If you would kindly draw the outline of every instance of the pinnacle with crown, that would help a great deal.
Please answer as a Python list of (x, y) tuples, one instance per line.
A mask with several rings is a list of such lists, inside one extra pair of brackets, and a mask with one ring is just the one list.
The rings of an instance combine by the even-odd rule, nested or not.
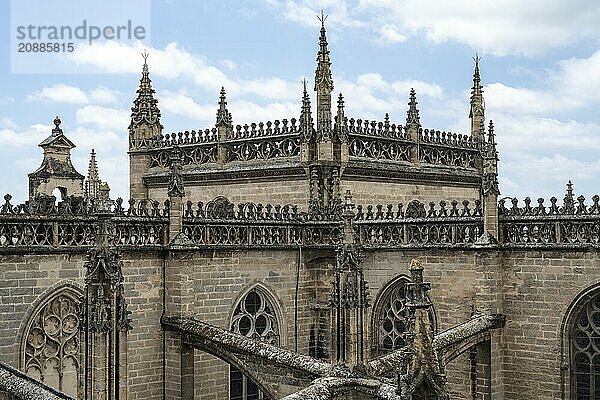
[(133, 106), (131, 109), (131, 121), (129, 126), (130, 140), (130, 148), (136, 149), (152, 147), (155, 142), (159, 139), (163, 127), (160, 121), (161, 113), (158, 107), (158, 102), (154, 95), (155, 91), (152, 86), (147, 60), (149, 55), (145, 50), (142, 55), (144, 61), (142, 69), (142, 74), (139, 86), (136, 92), (137, 95), (133, 102)]

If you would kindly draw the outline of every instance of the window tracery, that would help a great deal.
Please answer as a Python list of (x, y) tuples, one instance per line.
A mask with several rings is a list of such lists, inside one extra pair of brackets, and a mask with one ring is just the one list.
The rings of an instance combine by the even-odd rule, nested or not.
[[(279, 328), (274, 307), (266, 296), (257, 288), (253, 288), (240, 300), (233, 314), (230, 330), (234, 332), (256, 340), (260, 340), (275, 345), (279, 345)], [(230, 364), (230, 400), (259, 400), (266, 399), (265, 395), (251, 379), (246, 376), (238, 369)]]
[[(408, 277), (402, 276), (392, 281), (382, 293), (374, 308), (373, 315), (373, 331), (372, 347), (375, 356), (385, 354), (403, 347), (406, 344), (404, 338), (404, 333), (407, 329), (408, 319), (408, 311), (406, 306), (407, 298), (407, 285), (410, 281)], [(431, 326), (432, 330), (435, 331), (435, 317), (433, 311), (429, 311)]]
[(597, 398), (600, 394), (600, 293), (596, 293), (594, 297), (589, 298), (580, 306), (579, 310), (574, 319), (571, 328), (570, 342), (571, 350), (571, 370), (572, 398), (576, 400), (591, 399)]
[(48, 300), (33, 314), (24, 337), (23, 348), (23, 370), (26, 374), (35, 378), (70, 395), (77, 396), (78, 386), (78, 377), (80, 370), (80, 345), (79, 341), (80, 311), (80, 303), (76, 294), (67, 289), (63, 289)]

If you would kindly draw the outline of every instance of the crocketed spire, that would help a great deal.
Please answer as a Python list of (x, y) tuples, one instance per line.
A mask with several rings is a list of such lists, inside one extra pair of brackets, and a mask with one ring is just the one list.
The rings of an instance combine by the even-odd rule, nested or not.
[(99, 176), (96, 158), (96, 154), (94, 149), (92, 149), (90, 154), (90, 158), (88, 166), (88, 170), (87, 179), (85, 183), (85, 191), (86, 197), (91, 198), (98, 198), (99, 194), (99, 189), (101, 182)]
[(219, 106), (216, 117), (216, 127), (223, 126), (227, 127), (231, 125), (232, 121), (231, 116), (227, 108), (226, 93), (224, 87), (222, 87), (220, 93), (219, 103), (218, 104)]
[[(136, 98), (131, 109), (131, 122), (129, 126), (130, 138), (130, 149), (152, 147), (153, 141), (158, 140), (163, 128), (160, 122), (161, 113), (158, 107), (158, 102), (154, 96), (155, 91), (152, 86), (151, 80), (149, 76), (149, 69), (147, 63), (148, 53), (144, 52), (142, 55), (144, 62), (139, 86), (136, 92), (137, 94)], [(146, 128), (139, 129), (142, 125), (146, 125)]]
[(303, 142), (307, 143), (312, 141), (313, 137), (313, 131), (314, 131), (311, 111), (311, 107), (310, 98), (307, 92), (306, 84), (306, 80), (304, 78), (303, 83), (303, 88), (302, 105), (300, 117), (300, 121), (302, 133), (302, 138)]
[(335, 128), (337, 136), (340, 142), (344, 143), (348, 143), (348, 136), (346, 130), (346, 122), (344, 106), (344, 99), (341, 93), (339, 93), (337, 105), (337, 109), (336, 122)]
[(317, 67), (315, 73), (315, 85), (314, 89), (317, 93), (317, 132), (319, 141), (328, 141), (331, 139), (330, 135), (332, 118), (331, 109), (331, 94), (333, 90), (333, 83), (331, 71), (331, 62), (328, 47), (328, 45), (324, 23), (327, 17), (322, 12), (319, 18), (321, 22), (320, 38), (319, 43), (319, 50), (317, 56)]
[(411, 88), (409, 98), (409, 102), (408, 104), (409, 108), (407, 112), (407, 117), (406, 126), (413, 124), (420, 125), (419, 111), (417, 107), (416, 93), (414, 89), (415, 88)]
[(469, 119), (471, 119), (471, 136), (474, 138), (484, 140), (484, 128), (485, 115), (484, 108), (483, 90), (482, 90), (479, 64), (481, 59), (477, 54), (474, 58), (475, 65), (473, 77), (473, 85), (471, 90)]

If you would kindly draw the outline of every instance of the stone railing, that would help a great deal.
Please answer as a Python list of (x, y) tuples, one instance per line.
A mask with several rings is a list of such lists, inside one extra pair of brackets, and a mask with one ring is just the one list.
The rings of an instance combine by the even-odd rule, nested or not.
[(302, 245), (315, 247), (326, 246), (334, 246), (341, 243), (342, 229), (341, 221), (312, 221), (308, 214), (298, 212), (298, 207), (294, 205), (266, 205), (251, 203), (246, 203), (235, 205), (223, 197), (219, 197), (205, 205), (201, 201), (196, 205), (188, 201), (184, 209), (183, 231), (193, 244), (204, 246), (247, 247), (286, 247)]
[(402, 204), (398, 204), (395, 209), (392, 205), (382, 206), (367, 206), (366, 212), (362, 206), (357, 207), (355, 232), (360, 243), (367, 247), (390, 247), (471, 246), (483, 234), (483, 215), (480, 201), (478, 199), (471, 208), (468, 200), (464, 200), (460, 209), (457, 201), (451, 202), (449, 209), (446, 202), (442, 201), (437, 205), (431, 201), (427, 209), (425, 204), (415, 201), (410, 202), (404, 211)]
[(383, 122), (364, 120), (351, 118), (347, 120), (347, 131), (349, 135), (368, 136), (379, 138), (387, 138), (404, 140), (408, 140), (407, 135), (402, 125), (398, 124), (390, 124), (388, 118)]
[(41, 197), (32, 202), (27, 202), (14, 206), (10, 202), (12, 196), (6, 195), (4, 204), (0, 209), (0, 250), (43, 248), (49, 249), (53, 248), (86, 247), (95, 244), (96, 227), (101, 218), (109, 220), (110, 240), (114, 245), (150, 248), (163, 246), (166, 242), (169, 211), (167, 203), (162, 205), (155, 201), (129, 201), (127, 208), (123, 207), (123, 202), (121, 198), (99, 205), (74, 196), (56, 204), (53, 196)]
[[(299, 211), (296, 205), (264, 205), (252, 203), (233, 204), (221, 196), (205, 204), (188, 202), (183, 205), (182, 229), (189, 240), (189, 245), (198, 247), (257, 248), (295, 248), (299, 246), (333, 248), (342, 243), (345, 229), (353, 225), (355, 242), (369, 248), (386, 248), (471, 247), (483, 234), (483, 215), (481, 202), (457, 201), (425, 204), (415, 200), (407, 204), (364, 206), (359, 205), (323, 220), (318, 216)], [(169, 204), (148, 200), (123, 204), (122, 200), (95, 203), (72, 197), (56, 204), (51, 196), (17, 205), (11, 204), (11, 198), (8, 194), (0, 210), (0, 252), (47, 251), (62, 251), (69, 248), (85, 248), (94, 244), (99, 223), (107, 222), (112, 243), (123, 248), (158, 249), (169, 244)], [(600, 198), (595, 195), (589, 205), (581, 195), (577, 200), (567, 197), (562, 205), (558, 205), (556, 198), (550, 199), (550, 205), (546, 206), (541, 198), (533, 208), (528, 197), (522, 206), (513, 198), (511, 207), (506, 206), (506, 199), (499, 202), (499, 243), (500, 247), (551, 248), (600, 246)]]
[(566, 196), (562, 205), (558, 205), (555, 197), (550, 198), (550, 205), (546, 206), (543, 198), (537, 199), (537, 205), (532, 206), (530, 197), (524, 200), (524, 204), (521, 208), (517, 199), (512, 199), (510, 208), (506, 206), (506, 199), (499, 201), (500, 241), (509, 246), (526, 247), (545, 247), (560, 246), (565, 247), (600, 246), (600, 197), (596, 194), (592, 198), (593, 204), (587, 205), (583, 196), (579, 196), (576, 201), (572, 196)]
[(421, 131), (419, 151), (419, 159), (421, 163), (426, 164), (472, 169), (476, 169), (476, 160), (479, 153), (478, 143), (469, 136), (460, 134), (443, 132), (425, 129)]
[(247, 124), (228, 128), (226, 140), (220, 141), (217, 128), (208, 129), (201, 131), (190, 131), (168, 134), (160, 139), (159, 146), (150, 151), (150, 168), (157, 167), (166, 168), (170, 166), (169, 156), (172, 146), (179, 146), (182, 153), (182, 165), (200, 165), (218, 162), (219, 147), (224, 150), (225, 157), (224, 162), (259, 160), (268, 160), (278, 158), (298, 157), (300, 150), (300, 126), (295, 118), (288, 120), (287, 119)]
[(349, 141), (348, 152), (349, 156), (360, 159), (392, 161), (397, 162), (410, 162), (414, 144), (410, 142), (402, 125), (390, 124), (388, 119), (384, 122), (380, 122), (357, 119), (350, 118), (347, 122), (348, 143)]
[(236, 125), (235, 128), (230, 130), (228, 136), (228, 140), (248, 139), (286, 135), (295, 135), (299, 134), (301, 129), (300, 126), (295, 118), (291, 118), (290, 120), (285, 119), (281, 120), (275, 120), (274, 122), (268, 121), (265, 123), (261, 122), (242, 125)]

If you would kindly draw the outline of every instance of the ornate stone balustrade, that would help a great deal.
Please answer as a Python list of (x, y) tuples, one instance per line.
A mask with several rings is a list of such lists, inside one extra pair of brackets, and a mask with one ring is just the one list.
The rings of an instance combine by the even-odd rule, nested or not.
[(296, 118), (292, 118), (289, 120), (285, 119), (281, 120), (275, 120), (274, 122), (268, 121), (265, 123), (261, 122), (242, 125), (236, 125), (234, 129), (230, 130), (228, 136), (228, 140), (249, 139), (285, 135), (295, 135), (300, 134), (301, 128)]
[(430, 129), (425, 129), (420, 132), (421, 143), (433, 144), (468, 149), (477, 150), (479, 145), (470, 135), (466, 135)]
[(0, 251), (4, 249), (57, 248), (89, 246), (94, 243), (96, 228), (100, 214), (109, 219), (109, 227), (113, 243), (119, 246), (129, 246), (150, 248), (165, 245), (169, 211), (168, 203), (162, 205), (155, 201), (143, 201), (137, 202), (130, 200), (127, 208), (123, 207), (122, 199), (102, 204), (87, 201), (81, 198), (72, 197), (56, 204), (53, 196), (39, 198), (34, 201), (13, 206), (10, 202), (12, 196), (6, 195), (4, 204), (0, 209)]
[(476, 168), (476, 160), (479, 153), (479, 144), (470, 136), (436, 130), (430, 130), (426, 129), (421, 131), (419, 153), (419, 159), (421, 163), (427, 164), (474, 169)]
[(449, 209), (446, 201), (441, 201), (437, 207), (434, 202), (430, 202), (427, 210), (425, 204), (415, 201), (410, 202), (404, 211), (402, 204), (398, 204), (395, 209), (393, 205), (382, 206), (382, 205), (362, 207), (358, 206), (355, 218), (359, 242), (368, 247), (409, 247), (450, 246), (456, 245), (465, 246), (470, 246), (478, 239), (483, 232), (483, 217), (480, 200), (476, 201), (473, 207), (469, 207), (469, 201), (464, 200), (460, 209), (457, 201), (452, 201)]
[(506, 205), (506, 199), (502, 199), (499, 203), (500, 235), (501, 241), (508, 246), (525, 247), (544, 247), (559, 246), (563, 247), (600, 246), (600, 207), (598, 194), (592, 197), (593, 204), (587, 205), (584, 196), (579, 196), (576, 201), (569, 193), (565, 198), (562, 205), (558, 205), (555, 197), (550, 198), (550, 205), (546, 206), (543, 198), (537, 199), (537, 206), (532, 206), (530, 198), (525, 198), (523, 207), (519, 206), (518, 199), (512, 198), (510, 209)]
[(217, 131), (215, 127), (211, 129), (186, 131), (161, 135), (159, 145), (158, 147), (167, 147), (175, 145), (181, 146), (195, 144), (212, 143), (217, 141)]
[[(201, 143), (191, 146), (180, 147), (182, 158), (182, 165), (200, 165), (210, 163), (215, 163), (217, 159), (218, 146), (216, 141)], [(169, 156), (171, 151), (171, 147), (161, 147), (150, 152), (150, 160), (149, 167), (151, 168), (155, 167), (168, 168), (170, 165), (170, 160)]]
[[(40, 197), (33, 201), (12, 205), (10, 195), (6, 195), (4, 204), (0, 208), (0, 252), (36, 250), (40, 251), (87, 247), (94, 243), (96, 228), (101, 219), (108, 221), (113, 243), (118, 246), (145, 249), (163, 248), (168, 242), (169, 204), (148, 200), (124, 204), (122, 199), (102, 203), (85, 201), (81, 198), (71, 198), (55, 204), (53, 197)], [(233, 204), (225, 198), (218, 198), (205, 204), (188, 202), (183, 207), (183, 231), (193, 246), (205, 247), (252, 248), (270, 247), (293, 248), (299, 246), (333, 248), (342, 242), (344, 227), (348, 220), (347, 214), (321, 221), (317, 216), (299, 212), (296, 205), (264, 205), (252, 203)], [(350, 216), (353, 222), (355, 239), (367, 248), (444, 247), (471, 247), (483, 233), (483, 215), (481, 202), (455, 201), (423, 204), (415, 200), (407, 204), (357, 206)], [(528, 197), (521, 206), (516, 198), (511, 200), (511, 206), (507, 207), (505, 198), (499, 202), (500, 245), (510, 247), (582, 247), (600, 245), (600, 197), (594, 196), (591, 204), (586, 204), (583, 195), (576, 199), (567, 196), (562, 205), (558, 205), (556, 198), (551, 198), (548, 207), (541, 198), (534, 208)]]
[(246, 138), (229, 141), (224, 144), (227, 149), (227, 162), (238, 161), (261, 160), (267, 160), (277, 158), (286, 158), (299, 156), (300, 150), (300, 135), (295, 134), (279, 134), (275, 136), (260, 137), (256, 139), (250, 139)]
[(347, 120), (347, 131), (349, 135), (366, 136), (381, 138), (388, 138), (404, 140), (408, 140), (408, 137), (402, 125), (390, 124), (388, 118), (383, 122), (371, 121), (351, 118)]

